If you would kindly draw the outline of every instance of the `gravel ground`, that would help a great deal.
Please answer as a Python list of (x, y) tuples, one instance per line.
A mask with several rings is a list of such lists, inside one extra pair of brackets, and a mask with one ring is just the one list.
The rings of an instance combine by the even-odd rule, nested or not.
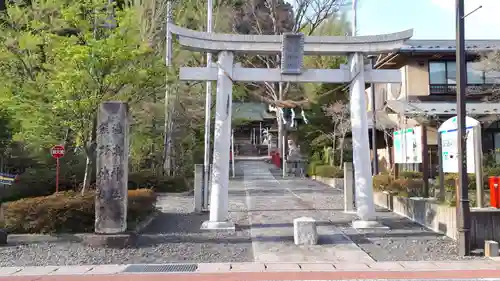
[[(275, 176), (281, 183), (300, 196), (304, 205), (316, 209), (322, 219), (327, 219), (334, 225), (340, 228), (342, 232), (373, 258), (377, 261), (387, 261), (454, 260), (484, 259), (484, 257), (464, 257), (458, 256), (456, 242), (448, 237), (429, 230), (405, 218), (381, 208), (377, 208), (377, 217), (384, 225), (388, 226), (390, 230), (371, 230), (367, 231), (353, 229), (350, 225), (355, 215), (343, 213), (343, 190), (335, 189), (309, 179), (285, 179)], [(310, 192), (299, 192), (307, 186)], [(278, 174), (277, 170), (272, 173)]]
[[(239, 230), (235, 233), (221, 232), (203, 232), (199, 229), (202, 222), (208, 219), (208, 215), (191, 214), (193, 203), (192, 197), (170, 195), (159, 198), (158, 206), (163, 212), (155, 220), (140, 238), (139, 247), (131, 249), (98, 249), (85, 246), (78, 242), (72, 242), (67, 239), (59, 239), (67, 241), (51, 242), (36, 242), (0, 247), (0, 266), (35, 266), (58, 265), (107, 264), (154, 263), (195, 262), (248, 262), (253, 261), (253, 256), (249, 230)], [(233, 221), (240, 224), (248, 225), (246, 208), (243, 197), (231, 196), (230, 208)]]

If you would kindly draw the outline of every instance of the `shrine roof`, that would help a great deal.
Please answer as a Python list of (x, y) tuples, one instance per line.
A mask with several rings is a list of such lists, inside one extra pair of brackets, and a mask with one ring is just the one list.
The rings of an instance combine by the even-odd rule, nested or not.
[[(404, 45), (400, 48), (400, 52), (452, 52), (456, 51), (456, 40), (409, 40), (404, 43)], [(480, 52), (489, 51), (500, 50), (500, 40), (496, 39), (492, 39), (490, 40), (466, 40), (465, 44), (467, 52)]]
[(232, 120), (241, 119), (251, 121), (262, 121), (270, 119), (275, 119), (274, 114), (268, 112), (268, 108), (267, 104), (254, 102), (245, 102), (241, 103), (233, 103), (232, 108)]

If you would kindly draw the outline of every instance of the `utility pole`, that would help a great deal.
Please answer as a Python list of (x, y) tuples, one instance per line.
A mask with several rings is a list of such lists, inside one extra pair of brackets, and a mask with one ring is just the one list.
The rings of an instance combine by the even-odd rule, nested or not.
[[(379, 173), (378, 160), (377, 142), (376, 137), (377, 133), (376, 124), (377, 124), (376, 117), (376, 105), (375, 88), (375, 84), (373, 83), (372, 82), (370, 86), (371, 90), (371, 97), (372, 103), (371, 101), (372, 119), (372, 140), (373, 162), (373, 168), (372, 166), (373, 175), (377, 175)], [(370, 60), (372, 68), (375, 64), (375, 58), (373, 55)]]
[(166, 52), (165, 57), (165, 64), (168, 69), (166, 79), (165, 95), (164, 104), (165, 115), (164, 130), (164, 164), (163, 162), (164, 173), (171, 176), (172, 168), (172, 138), (171, 134), (172, 124), (173, 108), (170, 101), (171, 90), (171, 86), (168, 80), (169, 71), (171, 66), (172, 56), (172, 36), (170, 30), (170, 24), (172, 21), (172, 1), (168, 0), (166, 8), (166, 44), (165, 48)]
[(457, 82), (456, 86), (457, 90), (457, 110), (458, 142), (457, 140), (458, 161), (459, 165), (458, 170), (459, 175), (457, 189), (459, 197), (459, 201), (457, 207), (458, 242), (459, 252), (460, 256), (466, 256), (470, 255), (470, 209), (468, 195), (468, 181), (466, 151), (466, 100), (465, 92), (467, 83), (465, 39), (464, 18), (464, 0), (456, 0), (456, 68)]
[[(202, 209), (207, 210), (208, 208), (208, 199), (209, 197), (208, 192), (209, 188), (210, 168), (210, 147), (211, 125), (211, 111), (212, 81), (207, 81), (206, 84), (205, 116), (204, 148), (204, 170), (203, 174), (202, 195)], [(213, 7), (213, 0), (208, 0), (207, 5), (207, 32), (211, 34), (213, 27), (212, 19), (213, 17), (212, 13)], [(211, 67), (212, 61), (212, 54), (207, 52), (207, 67)]]

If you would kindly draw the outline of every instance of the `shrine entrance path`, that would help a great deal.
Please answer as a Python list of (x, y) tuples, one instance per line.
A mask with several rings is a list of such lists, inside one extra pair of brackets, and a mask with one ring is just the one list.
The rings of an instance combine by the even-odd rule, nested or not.
[[(243, 182), (237, 184), (243, 186), (247, 202), (254, 257), (256, 262), (373, 262), (372, 258), (348, 238), (332, 221), (336, 214), (342, 213), (342, 195), (339, 191), (316, 183), (310, 180), (294, 180), (281, 182), (272, 175), (270, 170), (271, 166), (263, 162), (255, 161), (241, 161), (239, 167), (243, 174)], [(306, 245), (298, 246), (294, 244), (293, 233), (293, 219), (300, 217), (311, 217), (317, 220), (319, 239), (318, 245)], [(322, 201), (314, 206), (310, 202), (303, 199), (305, 195), (314, 201)], [(348, 223), (353, 218), (342, 215), (343, 222)], [(236, 195), (233, 182), (230, 188), (230, 195)], [(242, 190), (241, 186), (238, 190)]]
[[(273, 165), (257, 161), (241, 161), (238, 166), (244, 179), (243, 183), (247, 197), (247, 204), (251, 226), (252, 244), (255, 260), (259, 262), (281, 262), (296, 261), (309, 262), (326, 261), (330, 262), (407, 261), (436, 261), (470, 259), (484, 259), (480, 257), (460, 257), (457, 253), (456, 242), (445, 236), (431, 231), (405, 218), (381, 208), (377, 208), (376, 218), (390, 229), (386, 230), (356, 230), (351, 227), (351, 222), (357, 215), (343, 212), (343, 187), (334, 188), (307, 178), (290, 177), (282, 178), (282, 172)], [(295, 246), (293, 240), (293, 219), (304, 216), (311, 217), (317, 220), (320, 238), (319, 245), (309, 246)], [(230, 187), (230, 197), (235, 192), (233, 183)]]

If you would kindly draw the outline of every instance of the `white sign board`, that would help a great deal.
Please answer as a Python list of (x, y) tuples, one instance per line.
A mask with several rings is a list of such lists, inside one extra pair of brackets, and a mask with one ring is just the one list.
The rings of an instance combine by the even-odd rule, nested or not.
[(407, 164), (422, 163), (422, 127), (416, 127), (395, 131), (393, 134), (394, 151), (395, 163)]
[[(441, 134), (442, 156), (443, 172), (448, 173), (458, 173), (458, 147), (457, 124), (457, 118), (453, 117), (444, 122), (438, 129)], [(475, 163), (476, 164), (475, 158), (481, 155), (476, 155), (475, 142), (478, 142), (478, 146), (481, 147), (480, 132), (480, 123), (476, 120), (466, 116), (466, 147), (467, 169), (467, 173), (476, 173)]]

